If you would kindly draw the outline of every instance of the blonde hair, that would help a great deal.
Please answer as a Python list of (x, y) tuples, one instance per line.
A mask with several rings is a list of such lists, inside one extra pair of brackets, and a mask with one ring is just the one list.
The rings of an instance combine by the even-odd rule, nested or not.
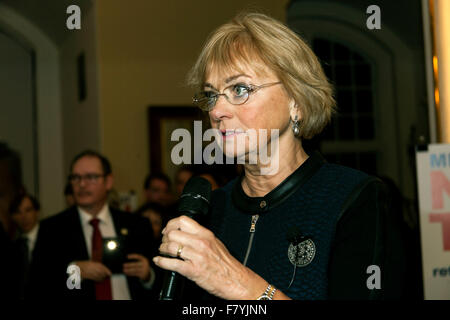
[(268, 68), (274, 72), (283, 84), (287, 92), (301, 110), (302, 117), (300, 128), (300, 137), (308, 139), (321, 132), (330, 120), (334, 110), (335, 103), (332, 86), (328, 81), (316, 56), (306, 43), (294, 32), (282, 23), (266, 15), (259, 13), (241, 13), (231, 21), (221, 26), (212, 33), (207, 40), (196, 62), (188, 74), (187, 83), (201, 91), (207, 76), (213, 70), (239, 70), (240, 66), (244, 65), (252, 67), (255, 72), (259, 73)]

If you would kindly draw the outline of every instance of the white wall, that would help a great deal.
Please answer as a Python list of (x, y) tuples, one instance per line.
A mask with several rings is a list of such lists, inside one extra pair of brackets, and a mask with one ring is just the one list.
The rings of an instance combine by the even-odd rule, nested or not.
[[(95, 30), (95, 9), (93, 5), (88, 11), (82, 13), (82, 26), (81, 30), (74, 30), (70, 31), (70, 35), (63, 43), (60, 47), (60, 55), (62, 102), (63, 138), (64, 162), (64, 175), (69, 174), (69, 169), (70, 163), (73, 157), (85, 149), (93, 149), (101, 152), (100, 139), (101, 126), (100, 123), (98, 105), (98, 88), (96, 47)], [(86, 77), (87, 95), (85, 100), (80, 102), (78, 96), (77, 57), (82, 52), (84, 52), (86, 64)]]
[(61, 111), (59, 58), (58, 51), (54, 44), (35, 26), (7, 6), (0, 4), (0, 24), (8, 33), (26, 43), (35, 52), (36, 60), (36, 102), (37, 116), (38, 148), (39, 196), (42, 206), (41, 213), (44, 217), (60, 210), (64, 207), (63, 191), (65, 178), (63, 172), (62, 132), (61, 125)]
[(37, 179), (35, 170), (37, 164), (34, 128), (35, 128), (33, 100), (32, 61), (32, 52), (4, 33), (0, 32), (0, 140), (5, 142), (21, 155), (23, 182), (28, 192), (35, 196), (38, 190), (36, 183)]

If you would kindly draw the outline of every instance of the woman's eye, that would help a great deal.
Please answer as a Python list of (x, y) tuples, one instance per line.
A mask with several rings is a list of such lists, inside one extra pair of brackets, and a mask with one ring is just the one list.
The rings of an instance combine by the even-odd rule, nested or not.
[(233, 94), (237, 96), (241, 96), (247, 94), (249, 91), (249, 87), (245, 85), (241, 84), (238, 84), (233, 86)]

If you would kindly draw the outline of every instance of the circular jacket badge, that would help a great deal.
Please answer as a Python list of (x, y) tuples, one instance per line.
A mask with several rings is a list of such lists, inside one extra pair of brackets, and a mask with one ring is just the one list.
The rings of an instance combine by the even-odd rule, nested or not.
[(315, 257), (316, 249), (314, 242), (310, 239), (301, 242), (296, 245), (291, 243), (288, 250), (288, 255), (290, 262), (294, 265), (298, 267), (304, 267), (310, 264)]

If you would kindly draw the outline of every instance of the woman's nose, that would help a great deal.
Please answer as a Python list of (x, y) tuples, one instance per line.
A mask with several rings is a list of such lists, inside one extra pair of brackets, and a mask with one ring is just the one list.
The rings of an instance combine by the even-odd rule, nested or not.
[(218, 95), (215, 106), (213, 108), (209, 113), (213, 120), (217, 120), (216, 121), (232, 117), (232, 111), (233, 105), (229, 103), (224, 94), (220, 94), (222, 95)]

